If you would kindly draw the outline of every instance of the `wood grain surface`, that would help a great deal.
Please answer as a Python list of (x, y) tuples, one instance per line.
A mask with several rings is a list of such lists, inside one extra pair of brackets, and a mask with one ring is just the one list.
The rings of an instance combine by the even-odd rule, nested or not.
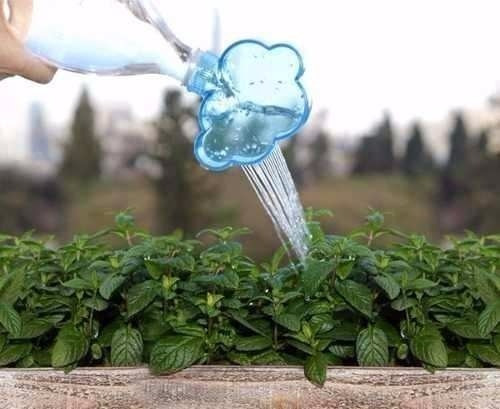
[(18, 370), (0, 370), (0, 409), (215, 409), (300, 409), (304, 408), (319, 409), (335, 408), (345, 409), (500, 409), (500, 370), (490, 369), (478, 370), (452, 369), (431, 374), (421, 369), (405, 368), (389, 368), (385, 369), (333, 367), (328, 370), (328, 379), (323, 388), (317, 388), (305, 380), (302, 369), (297, 367), (194, 367), (174, 375), (158, 377), (152, 376), (146, 368), (77, 369), (67, 375), (62, 372), (48, 369)]

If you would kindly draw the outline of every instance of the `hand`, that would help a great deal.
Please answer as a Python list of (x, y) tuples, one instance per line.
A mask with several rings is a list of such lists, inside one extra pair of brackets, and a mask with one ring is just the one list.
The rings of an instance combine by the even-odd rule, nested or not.
[[(5, 0), (0, 0), (0, 80), (13, 75), (19, 75), (31, 80), (41, 83), (48, 83), (53, 77), (56, 70), (49, 66), (30, 54), (24, 47), (24, 40), (28, 32), (33, 6), (33, 0)], [(4, 6), (7, 1), (10, 8), (10, 18), (8, 19), (4, 11)]]

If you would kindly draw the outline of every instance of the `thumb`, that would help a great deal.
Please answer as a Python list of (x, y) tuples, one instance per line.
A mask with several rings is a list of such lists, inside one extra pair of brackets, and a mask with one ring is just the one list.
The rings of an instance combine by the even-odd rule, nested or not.
[(43, 84), (50, 82), (54, 76), (56, 69), (44, 63), (35, 57), (31, 55), (26, 51), (23, 56), (23, 60), (18, 74), (30, 80)]

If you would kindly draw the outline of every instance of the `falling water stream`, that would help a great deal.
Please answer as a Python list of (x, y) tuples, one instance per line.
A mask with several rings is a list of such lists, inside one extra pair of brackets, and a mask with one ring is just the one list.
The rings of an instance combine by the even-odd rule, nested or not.
[(303, 208), (293, 180), (280, 147), (277, 145), (269, 156), (258, 164), (241, 166), (244, 172), (268, 215), (272, 221), (279, 238), (286, 248), (289, 241), (294, 253), (301, 261), (305, 260), (308, 250), (309, 232), (305, 220)]

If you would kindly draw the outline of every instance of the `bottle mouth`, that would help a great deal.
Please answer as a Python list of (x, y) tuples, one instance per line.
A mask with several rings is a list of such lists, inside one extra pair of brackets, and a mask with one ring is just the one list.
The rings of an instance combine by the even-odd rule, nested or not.
[(197, 94), (203, 96), (209, 91), (217, 87), (216, 83), (217, 69), (219, 61), (219, 57), (214, 54), (198, 49), (191, 53), (189, 61), (189, 65), (183, 84), (189, 91)]

